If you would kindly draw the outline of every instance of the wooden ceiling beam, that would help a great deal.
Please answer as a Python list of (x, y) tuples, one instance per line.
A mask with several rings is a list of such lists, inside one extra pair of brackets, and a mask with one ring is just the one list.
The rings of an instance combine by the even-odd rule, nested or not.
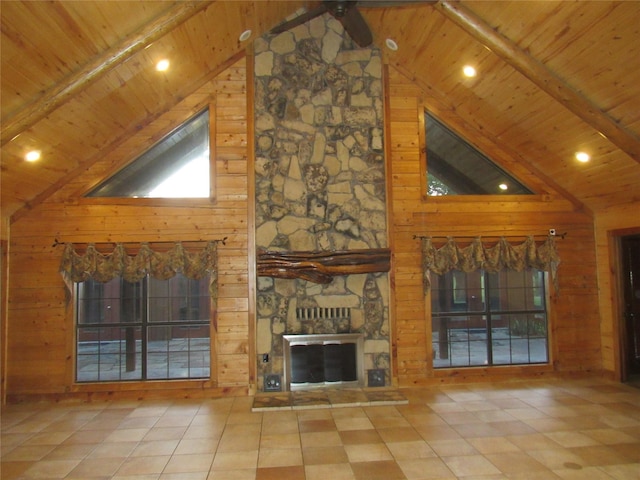
[(433, 6), (439, 11), (514, 68), (548, 94), (622, 150), (633, 159), (640, 163), (640, 140), (632, 133), (625, 129), (617, 122), (598, 107), (575, 90), (543, 64), (530, 56), (513, 42), (499, 33), (481, 18), (458, 2), (447, 0), (441, 0)]
[(4, 122), (0, 137), (0, 144), (3, 146), (22, 132), (32, 126), (115, 67), (166, 34), (170, 31), (207, 7), (212, 1), (194, 1), (190, 2), (179, 2), (153, 21), (148, 23), (144, 28), (105, 51), (83, 67), (52, 87), (38, 99)]

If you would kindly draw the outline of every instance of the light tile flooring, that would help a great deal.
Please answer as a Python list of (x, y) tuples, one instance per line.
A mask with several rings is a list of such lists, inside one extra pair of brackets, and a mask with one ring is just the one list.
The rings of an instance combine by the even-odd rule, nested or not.
[(2, 480), (44, 478), (56, 479), (217, 480), (379, 480), (459, 479), (473, 480), (526, 479), (640, 479), (640, 389), (596, 379), (572, 381), (539, 381), (402, 389), (408, 404), (252, 411), (253, 397), (192, 400), (7, 405), (2, 412), (1, 476)]

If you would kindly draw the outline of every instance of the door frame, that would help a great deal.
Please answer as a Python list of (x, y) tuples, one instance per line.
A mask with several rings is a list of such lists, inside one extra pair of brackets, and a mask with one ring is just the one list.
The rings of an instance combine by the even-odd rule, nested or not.
[(626, 333), (626, 323), (623, 318), (625, 308), (624, 289), (623, 282), (624, 282), (622, 242), (622, 237), (640, 235), (640, 227), (636, 227), (625, 229), (613, 230), (609, 232), (610, 257), (610, 264), (616, 280), (612, 283), (612, 314), (614, 338), (614, 347), (618, 353), (615, 357), (616, 378), (621, 382), (625, 382), (628, 378), (626, 360), (627, 350)]

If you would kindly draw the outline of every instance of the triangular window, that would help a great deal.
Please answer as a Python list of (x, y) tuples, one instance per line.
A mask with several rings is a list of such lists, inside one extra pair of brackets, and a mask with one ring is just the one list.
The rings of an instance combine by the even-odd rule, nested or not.
[(87, 194), (88, 197), (166, 198), (209, 198), (211, 194), (209, 146), (209, 111), (205, 110), (190, 119), (153, 146), (128, 165)]
[(425, 112), (425, 123), (426, 133), (428, 196), (455, 195), (476, 195), (533, 194), (530, 190), (505, 172), (486, 156), (468, 143), (429, 113)]

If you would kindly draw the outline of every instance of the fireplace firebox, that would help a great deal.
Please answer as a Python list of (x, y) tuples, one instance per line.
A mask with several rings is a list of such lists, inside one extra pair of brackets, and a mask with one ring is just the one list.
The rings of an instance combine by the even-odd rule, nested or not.
[(285, 390), (296, 390), (332, 386), (362, 386), (364, 374), (363, 365), (363, 334), (313, 334), (311, 335), (287, 335), (283, 336), (284, 348)]

